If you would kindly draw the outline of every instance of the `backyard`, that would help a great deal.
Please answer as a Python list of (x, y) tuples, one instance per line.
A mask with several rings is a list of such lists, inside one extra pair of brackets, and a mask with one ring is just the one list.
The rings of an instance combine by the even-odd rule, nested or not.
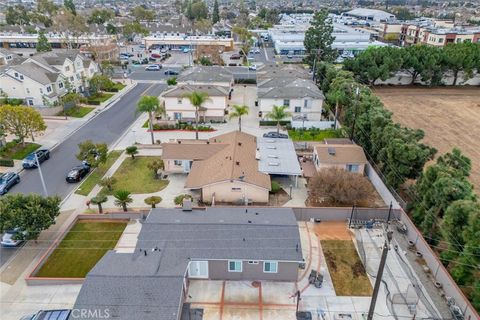
[(108, 155), (105, 163), (101, 164), (83, 181), (79, 187), (75, 192), (77, 194), (87, 196), (92, 190), (99, 182), (105, 174), (106, 172), (118, 158), (122, 151), (111, 151)]
[[(130, 158), (126, 158), (122, 163), (113, 176), (116, 181), (113, 187), (113, 190), (126, 190), (133, 194), (144, 194), (157, 192), (163, 190), (168, 185), (169, 181), (155, 177), (153, 170), (148, 167), (149, 164), (155, 160), (162, 160), (158, 157), (138, 156), (134, 159)], [(105, 188), (101, 191), (106, 194), (112, 194)]]
[(104, 255), (107, 251), (115, 247), (127, 224), (126, 222), (110, 222), (81, 220), (75, 223), (75, 224), (53, 252), (35, 276), (40, 277), (83, 278), (95, 265)]
[(390, 87), (375, 89), (376, 94), (380, 97), (387, 109), (393, 112), (393, 120), (407, 127), (424, 130), (425, 134), (423, 142), (438, 149), (437, 157), (457, 147), (472, 160), (472, 170), (469, 179), (474, 185), (476, 191), (480, 190), (480, 138), (480, 94), (480, 90), (476, 88), (413, 88)]
[(332, 129), (319, 130), (319, 129), (292, 129), (288, 131), (289, 137), (294, 141), (322, 141), (329, 138), (339, 138), (343, 137), (343, 131), (339, 129), (336, 130)]

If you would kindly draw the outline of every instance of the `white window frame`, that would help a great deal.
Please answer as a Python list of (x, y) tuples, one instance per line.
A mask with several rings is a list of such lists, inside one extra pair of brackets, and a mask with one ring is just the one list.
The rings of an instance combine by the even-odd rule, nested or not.
[(174, 165), (177, 166), (182, 166), (183, 165), (183, 161), (181, 160), (174, 160)]
[[(228, 260), (228, 272), (242, 272), (243, 270), (243, 264), (242, 260)], [(240, 270), (234, 269), (233, 271), (230, 267), (230, 265), (233, 261), (233, 264), (234, 262), (236, 267), (238, 265), (236, 265), (238, 262), (240, 266)]]
[[(264, 261), (263, 264), (263, 272), (266, 273), (278, 273), (278, 261)], [(270, 264), (268, 265), (274, 264), (275, 266), (275, 271), (266, 271), (265, 266), (266, 268), (266, 264)]]
[[(346, 166), (346, 170), (349, 172), (358, 173), (360, 170), (360, 166), (357, 164), (347, 164)], [(356, 170), (351, 170), (354, 168), (356, 168)]]

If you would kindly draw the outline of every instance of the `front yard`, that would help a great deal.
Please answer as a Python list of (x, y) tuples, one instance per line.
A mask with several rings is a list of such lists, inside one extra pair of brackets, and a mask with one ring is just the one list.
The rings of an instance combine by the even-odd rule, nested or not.
[(315, 129), (292, 129), (288, 131), (289, 137), (294, 141), (322, 141), (329, 138), (339, 138), (343, 137), (343, 131), (340, 129), (334, 130), (336, 129), (327, 129), (323, 130)]
[(25, 158), (29, 154), (37, 149), (41, 147), (41, 145), (34, 143), (26, 142), (24, 146), (23, 144), (15, 141), (12, 141), (7, 143), (4, 147), (0, 148), (0, 157), (3, 158), (8, 159), (21, 160)]
[(98, 93), (89, 97), (88, 96), (87, 104), (94, 105), (99, 105), (109, 99), (114, 95), (113, 93), (109, 93), (101, 92), (102, 93)]
[(48, 259), (35, 276), (40, 277), (82, 278), (87, 274), (104, 255), (107, 251), (115, 247), (127, 224), (126, 222), (109, 222), (81, 220), (76, 223), (49, 257)]
[[(155, 160), (162, 160), (158, 157), (144, 156), (137, 156), (135, 159), (127, 158), (123, 161), (118, 170), (114, 173), (113, 177), (116, 181), (113, 187), (113, 190), (126, 190), (133, 194), (145, 194), (157, 192), (163, 190), (168, 185), (169, 181), (156, 178), (152, 169), (148, 168), (149, 163)], [(105, 188), (101, 191), (106, 194), (112, 194)]]
[(91, 107), (77, 106), (67, 110), (66, 111), (65, 113), (62, 111), (57, 115), (62, 116), (64, 115), (77, 118), (81, 118), (85, 116), (93, 110), (96, 108)]
[(330, 274), (332, 278), (333, 283), (337, 296), (371, 296), (373, 291), (371, 284), (368, 278), (364, 267), (351, 240), (321, 240), (321, 244), (328, 268)]
[(75, 193), (80, 195), (87, 196), (92, 190), (95, 186), (100, 181), (107, 171), (119, 157), (121, 155), (121, 151), (111, 151), (108, 155), (105, 163), (100, 165), (83, 181), (79, 187), (75, 192)]

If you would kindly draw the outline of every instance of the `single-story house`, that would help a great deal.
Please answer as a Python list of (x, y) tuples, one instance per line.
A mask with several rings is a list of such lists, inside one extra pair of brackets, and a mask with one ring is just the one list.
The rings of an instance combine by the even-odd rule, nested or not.
[(167, 172), (181, 172), (188, 173), (185, 189), (200, 190), (202, 201), (209, 203), (222, 202), (237, 203), (268, 203), (271, 186), (270, 176), (260, 171), (256, 157), (257, 137), (239, 131), (235, 131), (202, 141), (180, 141), (161, 144), (163, 148), (162, 154)]
[(363, 175), (365, 171), (365, 166), (368, 162), (362, 147), (355, 144), (319, 144), (314, 146), (313, 157), (313, 161), (317, 171), (328, 168), (334, 167), (343, 169), (350, 172), (355, 172)]
[(215, 85), (199, 85), (181, 84), (165, 92), (161, 95), (161, 99), (164, 104), (166, 115), (169, 120), (188, 121), (195, 121), (195, 108), (184, 95), (194, 91), (207, 93), (209, 98), (199, 109), (199, 117), (201, 121), (223, 121), (225, 118), (226, 110), (228, 106), (229, 90), (231, 90), (227, 87)]
[(108, 310), (109, 317), (121, 320), (141, 319), (146, 320), (185, 320), (181, 314), (188, 314), (189, 305), (184, 303), (191, 279), (267, 281), (297, 281), (299, 264), (303, 262), (300, 236), (295, 216), (291, 208), (279, 208), (211, 207), (204, 210), (185, 211), (181, 209), (153, 209), (142, 224), (135, 249), (131, 252), (121, 253), (111, 250), (104, 256), (88, 274), (83, 284), (74, 306), (74, 310), (85, 309), (93, 312), (86, 312), (86, 319), (98, 319), (105, 314), (97, 311)]
[(182, 72), (182, 74), (178, 76), (177, 81), (180, 84), (186, 84), (207, 85), (228, 87), (229, 89), (233, 87), (234, 81), (234, 76), (232, 72), (227, 68), (220, 66), (197, 66)]

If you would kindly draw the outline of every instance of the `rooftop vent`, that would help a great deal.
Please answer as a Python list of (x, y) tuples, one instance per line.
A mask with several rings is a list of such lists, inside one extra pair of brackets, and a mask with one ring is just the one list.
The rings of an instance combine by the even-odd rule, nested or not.
[(238, 161), (236, 161), (236, 165), (238, 165), (239, 167), (240, 163), (239, 161)]
[(177, 143), (180, 144), (181, 144), (181, 140), (178, 140)]
[(328, 151), (329, 155), (330, 155), (334, 156), (336, 153), (336, 151), (334, 147), (328, 147)]
[(267, 146), (267, 149), (270, 149), (275, 150), (277, 148), (274, 146)]
[(278, 166), (281, 164), (277, 162), (269, 162), (268, 165), (271, 166)]
[(276, 159), (279, 157), (276, 155), (268, 155), (268, 158), (272, 158)]
[(238, 146), (242, 146), (242, 142), (238, 142)]

